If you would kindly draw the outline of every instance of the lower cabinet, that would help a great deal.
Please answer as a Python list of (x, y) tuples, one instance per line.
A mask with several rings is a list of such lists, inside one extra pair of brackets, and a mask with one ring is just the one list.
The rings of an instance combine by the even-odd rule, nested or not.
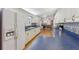
[(39, 33), (40, 33), (40, 27), (27, 31), (26, 32), (26, 37), (25, 44), (26, 44), (34, 37)]
[(79, 35), (79, 22), (76, 22), (72, 23), (68, 23), (64, 24), (64, 29), (68, 30), (69, 31)]

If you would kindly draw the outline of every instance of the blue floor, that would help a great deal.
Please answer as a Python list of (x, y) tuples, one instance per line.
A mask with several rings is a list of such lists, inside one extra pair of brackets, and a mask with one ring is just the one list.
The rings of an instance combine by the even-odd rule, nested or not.
[(28, 48), (28, 50), (78, 50), (79, 48), (79, 43), (78, 39), (76, 39), (71, 36), (70, 36), (66, 33), (63, 31), (62, 33), (60, 30), (56, 30), (55, 32), (55, 36), (54, 38), (52, 34), (52, 37), (50, 37), (39, 35), (36, 39)]

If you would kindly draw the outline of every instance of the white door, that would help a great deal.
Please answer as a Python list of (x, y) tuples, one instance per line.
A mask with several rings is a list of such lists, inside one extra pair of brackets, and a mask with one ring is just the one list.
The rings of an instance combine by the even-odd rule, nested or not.
[(2, 18), (3, 16), (2, 21), (2, 42), (3, 40), (2, 44), (2, 46), (3, 44), (2, 49), (8, 50), (12, 50), (16, 49), (16, 39), (14, 39), (15, 31), (15, 13), (12, 11), (8, 9), (3, 9), (3, 14)]

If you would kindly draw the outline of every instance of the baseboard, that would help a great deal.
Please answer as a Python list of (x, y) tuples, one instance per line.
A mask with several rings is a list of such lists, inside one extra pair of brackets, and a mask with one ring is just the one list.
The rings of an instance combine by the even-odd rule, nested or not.
[(41, 32), (39, 32), (39, 33), (32, 37), (31, 40), (26, 43), (24, 48), (22, 49), (25, 50), (26, 49), (28, 44), (34, 40)]

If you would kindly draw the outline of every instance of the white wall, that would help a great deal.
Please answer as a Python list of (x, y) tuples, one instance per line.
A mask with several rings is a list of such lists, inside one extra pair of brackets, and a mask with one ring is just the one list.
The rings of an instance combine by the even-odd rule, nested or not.
[[(54, 22), (57, 23), (59, 23), (64, 22), (64, 18), (66, 18), (66, 21), (73, 21), (71, 20), (73, 15), (77, 16), (75, 17), (79, 16), (79, 9), (77, 8), (60, 8), (57, 13), (56, 13)], [(78, 19), (75, 21), (79, 21)]]

